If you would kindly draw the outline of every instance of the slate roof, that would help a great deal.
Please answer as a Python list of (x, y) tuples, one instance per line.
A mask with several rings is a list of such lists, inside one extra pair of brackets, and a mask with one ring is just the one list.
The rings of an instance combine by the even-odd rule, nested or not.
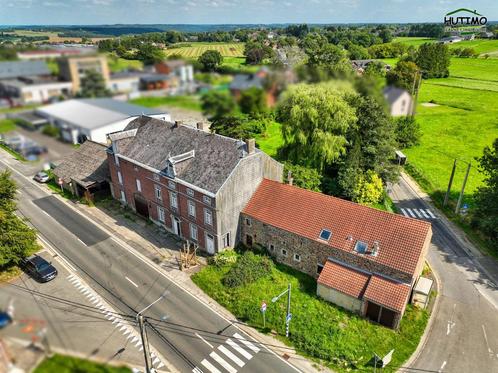
[(4, 62), (0, 62), (0, 79), (8, 79), (20, 77), (26, 77), (38, 75), (50, 75), (50, 71), (47, 65), (44, 61), (6, 61)]
[(194, 150), (194, 157), (175, 164), (176, 177), (191, 184), (215, 194), (220, 188), (239, 162), (247, 147), (243, 141), (233, 139), (205, 132), (186, 125), (177, 125), (145, 116), (142, 116), (130, 122), (124, 131), (137, 129), (136, 135), (114, 141), (117, 147), (117, 153), (154, 169), (166, 172), (169, 158), (184, 154)]
[(110, 179), (106, 148), (108, 146), (88, 140), (87, 140), (77, 149), (60, 163), (54, 170), (54, 174), (62, 179), (66, 182), (73, 180), (86, 188), (95, 183), (100, 183)]
[(324, 266), (317, 281), (318, 283), (339, 291), (352, 297), (360, 299), (363, 295), (371, 275), (364, 272), (353, 269), (332, 261), (327, 261)]
[(410, 285), (393, 281), (376, 275), (372, 275), (365, 292), (363, 298), (396, 311), (403, 312), (404, 308), (407, 303), (411, 290)]
[[(244, 209), (244, 213), (262, 222), (333, 247), (356, 255), (360, 255), (369, 260), (374, 261), (413, 276), (423, 251), (426, 238), (431, 235), (431, 223), (386, 212), (334, 197), (265, 179), (264, 179)], [(366, 243), (370, 249), (377, 242), (379, 247), (377, 256), (359, 254), (354, 250), (357, 239)], [(332, 232), (331, 238), (326, 242), (318, 239), (320, 232), (325, 228)]]
[(254, 87), (262, 89), (263, 87), (263, 78), (256, 74), (236, 74), (234, 78), (230, 84), (229, 89), (232, 90), (243, 90), (248, 89)]
[(406, 90), (392, 86), (386, 86), (388, 87), (384, 88), (383, 93), (384, 97), (389, 104), (390, 105), (391, 105), (399, 99), (403, 94), (407, 93), (410, 94)]
[(148, 108), (109, 98), (95, 98), (93, 99), (73, 99), (41, 107), (36, 109), (36, 113), (45, 116), (51, 116), (63, 121), (71, 123), (79, 127), (87, 129), (95, 129), (135, 116), (146, 114), (150, 115), (155, 114), (159, 114), (162, 112), (155, 109)]

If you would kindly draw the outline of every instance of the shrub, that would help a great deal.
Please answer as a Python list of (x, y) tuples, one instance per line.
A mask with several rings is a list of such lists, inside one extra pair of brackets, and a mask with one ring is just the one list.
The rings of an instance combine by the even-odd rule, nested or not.
[(43, 128), (42, 133), (49, 136), (54, 137), (58, 137), (60, 134), (60, 129), (52, 125), (48, 125)]
[(240, 256), (233, 267), (231, 268), (223, 279), (223, 284), (228, 287), (231, 288), (249, 284), (254, 282), (270, 274), (273, 267), (273, 262), (269, 257), (265, 256), (257, 255), (250, 251), (247, 251)]
[(211, 258), (209, 260), (210, 264), (220, 267), (231, 264), (235, 264), (238, 256), (236, 252), (232, 250), (229, 249), (224, 251), (217, 254)]

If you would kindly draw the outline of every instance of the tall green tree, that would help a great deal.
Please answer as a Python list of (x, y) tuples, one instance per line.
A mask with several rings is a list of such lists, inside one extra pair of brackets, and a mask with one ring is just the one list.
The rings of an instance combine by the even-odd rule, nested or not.
[(150, 65), (165, 60), (165, 55), (162, 49), (153, 45), (150, 43), (143, 43), (138, 45), (137, 51), (135, 55), (135, 58), (141, 61), (146, 65)]
[(293, 163), (309, 166), (321, 170), (327, 165), (337, 160), (346, 150), (347, 141), (346, 136), (348, 130), (357, 120), (354, 109), (347, 100), (355, 94), (350, 84), (323, 83), (316, 85), (297, 85), (288, 89), (277, 108), (277, 120), (281, 122), (284, 141), (285, 151)]
[(253, 116), (255, 116), (262, 113), (267, 111), (268, 107), (267, 108), (266, 94), (264, 90), (260, 88), (254, 87), (250, 88), (242, 91), (239, 100), (239, 105), (241, 112)]
[(18, 264), (23, 258), (39, 249), (36, 239), (36, 232), (32, 229), (22, 220), (15, 214), (16, 206), (15, 200), (16, 192), (16, 186), (12, 179), (9, 171), (4, 171), (0, 173), (0, 268), (4, 268), (9, 265)]
[(386, 75), (386, 79), (388, 84), (404, 89), (411, 93), (415, 87), (415, 89), (417, 88), (417, 84), (418, 74), (420, 69), (414, 62), (404, 61), (400, 61), (396, 64), (395, 68), (390, 70)]
[(214, 71), (220, 66), (223, 61), (223, 57), (219, 51), (213, 50), (206, 50), (198, 59), (198, 60), (202, 65), (204, 70), (209, 72), (213, 72)]
[(94, 70), (88, 70), (81, 81), (81, 86), (79, 96), (82, 97), (94, 98), (101, 97), (105, 97), (110, 95), (110, 93), (106, 86), (105, 81), (101, 74)]
[(204, 115), (205, 115), (211, 120), (215, 120), (222, 117), (233, 113), (236, 108), (236, 103), (233, 97), (227, 92), (223, 92), (211, 90), (205, 94), (201, 97), (201, 107)]
[(485, 147), (483, 153), (482, 157), (478, 158), (480, 171), (484, 176), (484, 185), (478, 188), (474, 196), (475, 203), (475, 207), (472, 218), (473, 224), (479, 228), (489, 239), (497, 251), (498, 243), (498, 137), (494, 142), (491, 147)]
[(424, 78), (444, 78), (449, 76), (449, 70), (451, 54), (447, 45), (439, 43), (424, 43), (419, 48), (416, 55), (416, 63), (420, 68)]

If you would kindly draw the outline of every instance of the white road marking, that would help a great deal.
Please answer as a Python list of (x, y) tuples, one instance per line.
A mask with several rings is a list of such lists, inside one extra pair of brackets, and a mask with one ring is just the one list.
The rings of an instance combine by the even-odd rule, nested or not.
[(244, 349), (239, 345), (232, 340), (230, 339), (229, 339), (226, 341), (228, 345), (229, 345), (243, 356), (248, 360), (252, 358), (252, 355), (250, 354)]
[(159, 358), (155, 357), (157, 358), (153, 359), (152, 363), (154, 364), (152, 365), (156, 365), (161, 362)]
[(196, 367), (191, 371), (194, 373), (202, 373), (202, 371), (197, 367)]
[(444, 360), (439, 370), (438, 369), (438, 373), (441, 373), (446, 365), (448, 363), (445, 361)]
[(400, 209), (404, 216), (409, 216), (405, 210), (404, 208), (400, 208)]
[(140, 341), (140, 340), (138, 341), (133, 345), (137, 348), (143, 343)]
[(196, 336), (209, 346), (209, 347), (214, 348), (212, 344), (211, 344), (207, 341), (201, 336), (197, 333), (195, 333)]
[(487, 336), (485, 328), (483, 324), (482, 323), (482, 328), (484, 336), (485, 341), (487, 346), (488, 352), (491, 356), (493, 355), (493, 351), (491, 349), (489, 345)]
[(416, 218), (415, 214), (414, 214), (410, 208), (407, 208), (407, 210), (411, 217)]
[(159, 364), (157, 367), (157, 369), (159, 369), (165, 366), (163, 362), (161, 360)]
[(235, 337), (249, 348), (256, 353), (260, 351), (260, 349), (250, 342), (246, 340), (243, 336), (237, 333), (235, 333), (234, 336)]
[(205, 366), (210, 372), (215, 373), (220, 373), (222, 372), (215, 367), (208, 361), (205, 358), (202, 362), (201, 360), (201, 364)]
[(76, 237), (77, 239), (82, 245), (87, 246), (80, 238)]
[(433, 219), (437, 218), (434, 214), (430, 209), (426, 209), (426, 212), (432, 217), (430, 218), (435, 218)]
[(208, 356), (210, 356), (225, 369), (230, 373), (235, 373), (238, 371), (234, 368), (229, 364), (221, 357), (215, 352), (213, 352)]
[(71, 265), (68, 260), (67, 260), (62, 256), (60, 255), (58, 251), (54, 249), (52, 245), (40, 235), (38, 235), (39, 240), (43, 243), (52, 251), (56, 254), (56, 258), (59, 259), (63, 262), (63, 265), (65, 265), (70, 268), (73, 272), (77, 272), (77, 271), (74, 266)]
[(422, 209), (420, 210), (422, 214), (423, 214), (425, 218), (430, 219), (430, 217), (426, 212), (426, 211)]
[(138, 285), (126, 276), (125, 277), (126, 281), (127, 280), (133, 285), (137, 288), (138, 288)]
[(50, 216), (45, 210), (41, 210), (41, 212), (50, 217)]
[(234, 354), (222, 345), (221, 344), (218, 348), (218, 349), (236, 364), (240, 367), (243, 367), (245, 363)]
[(419, 211), (418, 209), (414, 209), (414, 211), (419, 218), (422, 218), (422, 216)]

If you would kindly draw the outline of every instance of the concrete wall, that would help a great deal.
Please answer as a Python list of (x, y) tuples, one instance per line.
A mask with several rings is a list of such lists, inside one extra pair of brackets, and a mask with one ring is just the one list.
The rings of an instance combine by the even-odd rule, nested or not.
[[(216, 195), (216, 201), (218, 213), (218, 224), (217, 231), (224, 235), (229, 232), (231, 239), (230, 246), (234, 246), (239, 241), (240, 235), (239, 229), (240, 213), (246, 205), (263, 179), (266, 178), (277, 181), (281, 181), (283, 173), (283, 165), (277, 162), (263, 152), (257, 152), (242, 159), (239, 164)], [(217, 250), (223, 250), (221, 240)]]
[(355, 313), (361, 314), (363, 301), (345, 294), (321, 284), (317, 284), (317, 295), (322, 298), (343, 308)]

